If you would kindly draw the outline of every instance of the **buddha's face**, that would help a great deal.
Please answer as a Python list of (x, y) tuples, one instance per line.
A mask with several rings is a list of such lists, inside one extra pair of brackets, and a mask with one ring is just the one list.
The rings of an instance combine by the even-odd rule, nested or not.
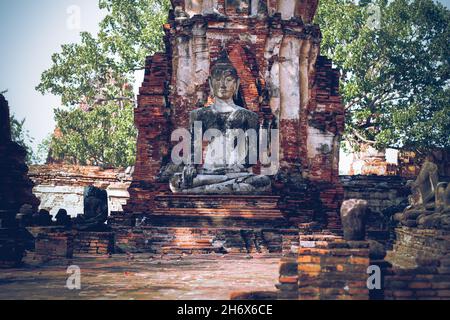
[(239, 82), (238, 78), (232, 70), (228, 69), (219, 69), (214, 72), (211, 78), (210, 82), (211, 88), (214, 94), (214, 97), (224, 100), (232, 99), (238, 88)]

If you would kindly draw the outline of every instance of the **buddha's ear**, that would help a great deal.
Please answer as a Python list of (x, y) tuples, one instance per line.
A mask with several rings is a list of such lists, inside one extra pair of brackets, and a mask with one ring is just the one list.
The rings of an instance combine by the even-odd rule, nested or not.
[(210, 94), (213, 99), (214, 97), (214, 91), (212, 83), (212, 81), (211, 77), (208, 77), (208, 81), (210, 89)]

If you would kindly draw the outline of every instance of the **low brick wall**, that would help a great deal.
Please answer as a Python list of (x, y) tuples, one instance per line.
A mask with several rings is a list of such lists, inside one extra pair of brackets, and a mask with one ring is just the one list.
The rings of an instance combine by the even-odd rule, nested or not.
[(46, 260), (51, 260), (61, 258), (65, 258), (70, 259), (73, 257), (74, 247), (74, 240), (72, 232), (59, 232), (39, 233), (35, 240), (35, 253), (36, 257)]
[(68, 230), (62, 227), (28, 227), (28, 231), (32, 236), (31, 241), (34, 241), (34, 252), (30, 252), (34, 260), (42, 261), (51, 260), (58, 258), (72, 258), (74, 254), (105, 254), (114, 253), (115, 240), (115, 236), (113, 232), (81, 232), (73, 230)]
[(115, 236), (113, 232), (75, 232), (74, 237), (74, 254), (110, 254), (114, 253), (115, 240)]
[(392, 268), (385, 270), (385, 299), (416, 299), (420, 300), (427, 299), (450, 299), (450, 232), (441, 230), (403, 227), (395, 229), (396, 239), (393, 250), (389, 252), (386, 259), (392, 264)]
[(384, 296), (386, 300), (429, 300), (450, 300), (450, 265), (447, 260), (446, 267), (440, 265), (440, 267), (434, 266), (425, 266), (409, 269), (405, 269), (395, 268), (388, 270), (385, 276), (385, 289)]
[(345, 199), (350, 199), (352, 198), (368, 200), (368, 206), (372, 212), (378, 212), (380, 213), (388, 207), (395, 206), (406, 200), (410, 192), (409, 189), (405, 186), (407, 179), (397, 176), (370, 176), (356, 175), (354, 176), (340, 176), (340, 180), (344, 188), (344, 195)]

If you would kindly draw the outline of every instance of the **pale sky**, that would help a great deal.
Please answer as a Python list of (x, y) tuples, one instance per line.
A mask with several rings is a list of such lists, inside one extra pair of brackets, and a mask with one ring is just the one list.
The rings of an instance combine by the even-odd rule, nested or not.
[[(18, 119), (26, 118), (25, 127), (35, 139), (35, 147), (50, 133), (54, 130), (53, 109), (61, 104), (58, 97), (50, 95), (43, 96), (34, 89), (39, 82), (41, 73), (51, 66), (51, 54), (60, 51), (61, 44), (79, 42), (79, 31), (86, 31), (96, 34), (98, 30), (98, 25), (104, 14), (98, 7), (98, 1), (94, 0), (0, 0), (0, 91), (9, 90), (5, 95), (9, 102), (11, 113), (15, 114)], [(67, 11), (73, 5), (79, 6), (81, 15), (80, 29), (71, 29), (66, 25), (70, 15)], [(139, 87), (143, 76), (138, 76), (135, 88)], [(450, 8), (450, 0), (442, 0), (441, 2)]]
[[(86, 31), (97, 33), (99, 23), (103, 16), (96, 0), (0, 0), (0, 39), (1, 47), (0, 70), (0, 91), (9, 90), (5, 95), (9, 103), (11, 113), (15, 114), (18, 119), (26, 118), (25, 127), (35, 139), (35, 146), (54, 130), (53, 108), (60, 106), (60, 99), (52, 95), (42, 95), (34, 89), (39, 83), (41, 73), (51, 66), (51, 54), (60, 51), (61, 44), (79, 42), (79, 31)], [(80, 7), (80, 29), (71, 30), (67, 25), (69, 17), (67, 11), (73, 4)]]

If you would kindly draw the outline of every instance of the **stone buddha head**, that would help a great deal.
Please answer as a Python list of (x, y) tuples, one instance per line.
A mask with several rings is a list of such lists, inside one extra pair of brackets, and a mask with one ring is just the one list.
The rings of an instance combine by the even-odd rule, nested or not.
[(210, 88), (214, 98), (219, 99), (225, 101), (232, 101), (233, 96), (237, 96), (238, 91), (240, 83), (239, 77), (237, 71), (234, 67), (229, 59), (225, 50), (224, 49), (221, 53), (219, 58), (211, 68), (211, 75), (209, 79)]

